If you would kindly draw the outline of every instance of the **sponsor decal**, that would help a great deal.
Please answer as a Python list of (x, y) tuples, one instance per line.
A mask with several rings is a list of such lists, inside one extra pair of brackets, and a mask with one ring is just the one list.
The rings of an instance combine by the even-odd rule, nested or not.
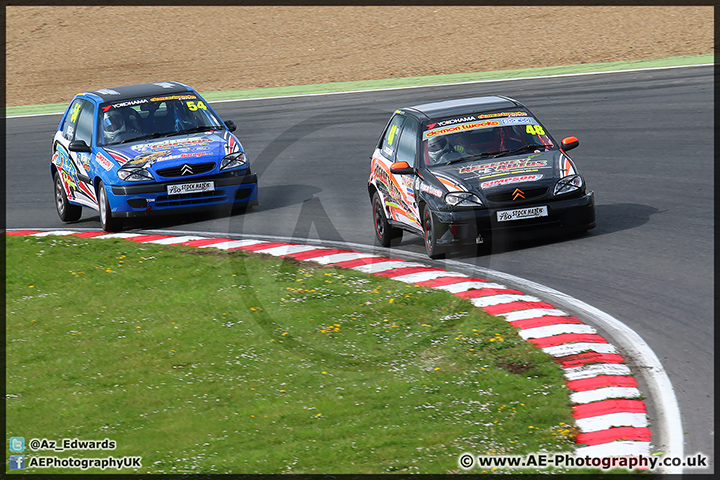
[(203, 146), (212, 143), (212, 140), (206, 137), (190, 137), (192, 138), (174, 139), (169, 139), (164, 141), (139, 145), (135, 145), (131, 147), (133, 150), (142, 152), (150, 150), (155, 151), (162, 149), (169, 148), (188, 147)]
[(500, 120), (502, 125), (510, 125), (531, 124), (537, 124), (537, 122), (534, 118), (530, 117), (515, 117), (511, 118), (504, 118)]
[(517, 169), (535, 167), (543, 167), (547, 166), (547, 160), (532, 160), (530, 157), (525, 159), (511, 160), (465, 166), (460, 168), (458, 172), (460, 174), (478, 173), (480, 175), (484, 175), (499, 172), (503, 172)]
[(79, 112), (80, 112), (81, 106), (80, 102), (79, 102), (74, 105), (70, 120), (71, 123), (76, 123)]
[(77, 153), (77, 157), (80, 163), (80, 167), (84, 168), (86, 172), (89, 170), (90, 160), (90, 154), (83, 152)]
[(494, 127), (500, 125), (500, 122), (496, 120), (490, 120), (483, 122), (476, 122), (468, 123), (452, 126), (453, 127), (438, 128), (425, 132), (424, 137), (427, 139), (437, 135), (445, 135), (451, 133), (476, 129)]
[(157, 97), (150, 98), (150, 101), (154, 102), (158, 102), (170, 100), (195, 100), (199, 98), (195, 95), (191, 94), (185, 95), (172, 95)]
[(505, 112), (485, 114), (478, 115), (477, 118), (480, 119), (500, 117), (509, 116), (526, 116), (529, 114), (526, 112), (521, 111), (518, 111), (514, 112)]
[(209, 153), (207, 152), (193, 152), (189, 153), (186, 153), (171, 155), (164, 157), (159, 158), (155, 161), (164, 161), (183, 158), (198, 157), (209, 155)]
[(140, 155), (133, 159), (128, 162), (128, 165), (139, 166), (147, 164), (151, 164), (163, 157), (171, 153), (171, 150), (167, 150), (163, 151), (158, 151)]
[[(504, 171), (502, 172), (485, 175), (476, 175), (469, 178), (474, 178), (484, 180), (493, 178), (497, 178), (505, 176), (508, 172)], [(517, 176), (517, 175), (534, 174), (540, 170), (536, 169), (529, 168), (527, 169), (513, 170), (512, 173)]]
[(106, 171), (110, 171), (113, 167), (113, 162), (106, 157), (101, 153), (99, 151), (96, 155), (95, 159), (97, 163), (101, 165)]
[(419, 185), (419, 190), (440, 198), (443, 194), (442, 190), (438, 188), (428, 184), (422, 181)]
[(120, 93), (114, 90), (110, 89), (99, 89), (101, 90), (96, 90), (96, 92), (102, 95), (120, 95)]
[(542, 174), (536, 174), (534, 175), (526, 175), (516, 176), (498, 179), (488, 181), (481, 183), (481, 188), (485, 189), (486, 188), (497, 186), (523, 182), (529, 182), (536, 181), (544, 177)]
[(103, 112), (105, 112), (111, 108), (120, 108), (130, 106), (139, 105), (143, 104), (148, 103), (148, 98), (143, 98), (141, 99), (137, 99), (119, 102), (110, 104), (103, 107)]
[(467, 116), (456, 118), (441, 121), (436, 124), (439, 128), (444, 126), (458, 123), (469, 122), (476, 120), (476, 117), (471, 115), (472, 116)]

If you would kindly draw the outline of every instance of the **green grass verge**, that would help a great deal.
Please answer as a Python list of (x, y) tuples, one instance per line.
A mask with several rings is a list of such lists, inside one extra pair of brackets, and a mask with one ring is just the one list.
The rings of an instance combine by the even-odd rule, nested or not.
[[(450, 294), (356, 272), (243, 252), (134, 243), (128, 240), (6, 236), (7, 437), (117, 441), (113, 452), (29, 452), (25, 454), (87, 457), (142, 455), (141, 473), (459, 473), (457, 459), (464, 452), (484, 455), (571, 451), (574, 447), (571, 408), (561, 369), (550, 357), (521, 339), (511, 325)], [(73, 473), (62, 469), (37, 470), (28, 473)]]
[[(553, 75), (561, 75), (669, 67), (710, 64), (714, 63), (714, 53), (705, 55), (674, 57), (670, 58), (585, 64), (535, 68), (529, 68), (488, 72), (478, 72), (430, 76), (404, 77), (391, 79), (338, 82), (319, 84), (208, 92), (200, 92), (208, 102), (227, 101), (260, 98), (333, 93), (435, 85), (526, 78)], [(21, 106), (9, 106), (5, 108), (5, 117), (25, 115), (63, 113), (67, 107), (67, 102), (53, 104)]]

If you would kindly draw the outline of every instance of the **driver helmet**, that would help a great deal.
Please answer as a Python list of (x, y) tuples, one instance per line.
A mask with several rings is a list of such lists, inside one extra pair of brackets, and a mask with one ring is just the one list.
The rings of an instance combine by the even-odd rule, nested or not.
[(428, 152), (431, 159), (431, 163), (435, 163), (439, 161), (442, 156), (450, 150), (449, 142), (445, 136), (436, 136), (431, 138), (428, 142)]
[(110, 110), (104, 114), (103, 121), (103, 128), (106, 141), (111, 142), (115, 140), (118, 135), (126, 130), (124, 120), (122, 114), (116, 110)]

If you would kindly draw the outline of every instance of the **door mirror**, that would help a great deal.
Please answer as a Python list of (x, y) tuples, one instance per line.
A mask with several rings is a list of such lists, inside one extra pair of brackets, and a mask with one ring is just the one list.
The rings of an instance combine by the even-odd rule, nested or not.
[(227, 127), (229, 131), (234, 132), (237, 128), (236, 124), (231, 120), (227, 120), (224, 122)]
[(579, 141), (576, 137), (572, 136), (568, 137), (563, 138), (562, 143), (562, 150), (564, 151), (568, 151), (579, 146)]
[(85, 141), (81, 140), (76, 140), (69, 143), (68, 150), (75, 152), (91, 153), (91, 148), (87, 145)]
[(390, 169), (391, 173), (396, 174), (414, 174), (414, 169), (409, 166), (408, 162), (405, 161), (395, 162), (395, 163), (391, 164)]

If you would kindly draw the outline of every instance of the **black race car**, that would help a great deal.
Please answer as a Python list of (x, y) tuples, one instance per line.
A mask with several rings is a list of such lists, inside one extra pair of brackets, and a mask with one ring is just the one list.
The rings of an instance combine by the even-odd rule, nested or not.
[(376, 238), (385, 247), (400, 241), (404, 230), (424, 236), (427, 254), (433, 259), (443, 255), (447, 248), (455, 244), (487, 242), (490, 233), (558, 229), (586, 231), (595, 227), (594, 193), (586, 190), (585, 181), (566, 152), (580, 145), (576, 137), (566, 137), (558, 144), (530, 111), (519, 101), (503, 96), (489, 96), (430, 103), (396, 110), (390, 119), (373, 153), (368, 188), (373, 210)]

